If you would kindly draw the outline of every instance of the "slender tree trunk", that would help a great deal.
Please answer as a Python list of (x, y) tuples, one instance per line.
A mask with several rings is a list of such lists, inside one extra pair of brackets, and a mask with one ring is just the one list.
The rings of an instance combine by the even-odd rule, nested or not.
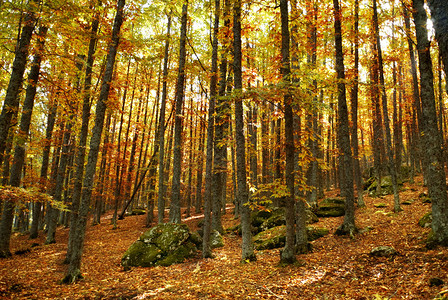
[(353, 150), (354, 175), (355, 183), (357, 188), (358, 204), (359, 207), (364, 207), (365, 203), (363, 199), (363, 190), (361, 172), (359, 158), (358, 131), (358, 100), (359, 78), (359, 0), (355, 0), (355, 10), (354, 37), (354, 83), (350, 93), (351, 99), (351, 113), (352, 127), (351, 142)]
[(246, 184), (246, 153), (245, 146), (244, 125), (242, 95), (242, 53), (241, 30), (241, 0), (236, 0), (234, 3), (234, 20), (233, 24), (234, 42), (234, 59), (233, 63), (234, 79), (234, 91), (238, 96), (235, 102), (235, 131), (237, 168), (238, 200), (240, 204), (242, 232), (242, 260), (243, 262), (256, 260), (253, 246), (250, 221), (250, 209), (246, 204), (248, 201), (248, 192)]
[(167, 31), (167, 35), (165, 43), (163, 66), (162, 89), (161, 104), (159, 124), (159, 157), (158, 164), (159, 162), (158, 187), (158, 223), (161, 224), (164, 222), (165, 211), (165, 205), (164, 180), (165, 182), (164, 173), (164, 166), (165, 144), (165, 113), (166, 109), (167, 87), (168, 66), (169, 52), (170, 31), (171, 25), (171, 11), (166, 18), (168, 18)]
[[(19, 129), (19, 134), (14, 151), (14, 156), (10, 176), (9, 184), (14, 187), (20, 187), (21, 183), (23, 169), (26, 157), (25, 144), (28, 138), (37, 86), (39, 78), (40, 66), (42, 58), (44, 44), (48, 28), (42, 25), (39, 29), (38, 37), (37, 52), (34, 57), (32, 66), (28, 78), (28, 85), (25, 96)], [(4, 203), (4, 207), (0, 224), (0, 257), (6, 257), (11, 255), (9, 248), (11, 233), (11, 228), (14, 216), (14, 211), (15, 203), (11, 201), (7, 200)]]
[[(295, 207), (294, 176), (294, 134), (293, 125), (294, 121), (292, 107), (292, 96), (287, 90), (283, 96), (285, 121), (285, 151), (286, 157), (285, 172), (286, 184), (288, 192), (285, 203), (286, 237), (285, 247), (281, 252), (280, 262), (290, 264), (296, 262), (295, 251)], [(282, 61), (281, 72), (283, 81), (287, 86), (290, 82), (290, 55), (289, 50), (290, 44), (289, 21), (288, 4), (288, 0), (280, 0), (281, 22), (282, 41), (281, 46)]]
[(341, 10), (339, 6), (339, 0), (333, 0), (334, 8), (334, 16), (336, 62), (336, 70), (338, 82), (338, 120), (337, 124), (338, 134), (338, 145), (340, 156), (340, 160), (342, 163), (340, 172), (344, 174), (343, 179), (341, 182), (341, 190), (344, 190), (345, 200), (345, 214), (343, 223), (336, 231), (337, 234), (349, 234), (351, 237), (357, 230), (355, 225), (354, 202), (353, 179), (353, 166), (351, 153), (349, 129), (348, 112), (346, 100), (344, 60), (342, 42), (341, 15)]
[(215, 106), (217, 93), (218, 67), (218, 34), (219, 26), (220, 4), (220, 0), (215, 0), (214, 26), (213, 29), (212, 52), (212, 60), (210, 86), (210, 94), (208, 114), (207, 136), (206, 147), (206, 163), (205, 182), (204, 205), (204, 210), (203, 245), (202, 254), (203, 258), (212, 257), (211, 246), (210, 248), (211, 220), (212, 203), (213, 161), (214, 152), (213, 154), (215, 119), (214, 115), (215, 113)]
[[(34, 11), (39, 7), (39, 1), (35, 0), (31, 0), (28, 5), (24, 23), (17, 46), (15, 51), (15, 55), (12, 67), (11, 75), (0, 115), (0, 166), (2, 165), (3, 159), (3, 154), (6, 148), (7, 143), (6, 143), (11, 125), (11, 121), (18, 110), (19, 106), (19, 98), (18, 96), (22, 86), (22, 83), (28, 55), (30, 42), (37, 18)], [(0, 236), (0, 244), (2, 239)]]
[(80, 269), (81, 265), (81, 259), (83, 250), (88, 211), (90, 204), (90, 199), (92, 194), (93, 184), (103, 128), (105, 114), (107, 106), (107, 101), (110, 89), (110, 85), (112, 80), (116, 54), (117, 54), (121, 26), (124, 20), (124, 11), (125, 0), (118, 0), (117, 5), (117, 10), (112, 31), (112, 38), (110, 43), (106, 61), (106, 67), (104, 72), (100, 94), (96, 107), (95, 125), (92, 131), (92, 135), (90, 143), (90, 148), (84, 181), (81, 199), (78, 219), (76, 236), (73, 240), (73, 245), (72, 254), (68, 270), (63, 280), (66, 283), (72, 283), (82, 277)]
[[(384, 76), (383, 62), (381, 44), (379, 33), (378, 17), (377, 10), (377, 5), (376, 0), (373, 0), (373, 19), (376, 42), (377, 47), (378, 59), (378, 63), (379, 81), (381, 88), (382, 104), (384, 125), (386, 138), (386, 146), (387, 154), (389, 162), (389, 171), (392, 181), (393, 190), (394, 196), (394, 212), (402, 211), (402, 208), (400, 206), (400, 202), (397, 178), (397, 174), (395, 162), (392, 147), (392, 140), (391, 136), (390, 127), (389, 117), (387, 105), (387, 97)], [(382, 185), (379, 181), (377, 185)]]
[(174, 135), (173, 164), (172, 190), (169, 217), (170, 222), (175, 223), (181, 223), (181, 206), (180, 184), (181, 178), (182, 142), (183, 120), (183, 116), (182, 112), (184, 93), (185, 74), (186, 54), (187, 21), (187, 13), (188, 1), (186, 0), (182, 8), (181, 29), (179, 51), (179, 63), (178, 76), (176, 86), (176, 91)]
[(416, 29), (417, 45), (419, 64), (419, 68), (421, 80), (422, 122), (423, 140), (425, 147), (425, 151), (424, 155), (428, 158), (423, 162), (427, 163), (427, 177), (428, 193), (432, 200), (432, 234), (428, 240), (428, 246), (432, 247), (436, 245), (441, 245), (448, 246), (448, 200), (446, 180), (442, 155), (442, 145), (438, 130), (433, 81), (434, 83), (432, 63), (430, 53), (430, 44), (428, 37), (426, 26), (427, 19), (426, 12), (424, 8), (424, 0), (413, 0), (414, 16), (414, 20)]

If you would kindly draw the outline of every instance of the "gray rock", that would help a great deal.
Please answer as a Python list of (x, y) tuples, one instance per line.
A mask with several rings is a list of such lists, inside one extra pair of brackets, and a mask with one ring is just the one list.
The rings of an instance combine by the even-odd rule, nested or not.
[(370, 253), (371, 256), (384, 257), (389, 257), (397, 255), (398, 253), (393, 247), (389, 246), (380, 246), (371, 250)]
[(196, 245), (198, 242), (198, 237), (191, 233), (186, 225), (182, 224), (165, 223), (154, 227), (142, 234), (138, 240), (132, 244), (124, 254), (121, 263), (126, 268), (133, 266), (149, 267), (158, 265), (163, 266), (167, 266), (176, 263), (181, 263), (187, 258), (193, 256), (197, 251)]

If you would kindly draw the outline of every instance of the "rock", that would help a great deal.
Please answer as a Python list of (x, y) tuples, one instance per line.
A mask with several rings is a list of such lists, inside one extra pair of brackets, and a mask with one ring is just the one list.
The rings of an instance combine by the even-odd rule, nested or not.
[(131, 215), (142, 215), (146, 214), (146, 210), (143, 208), (135, 208), (130, 212), (126, 214)]
[(272, 249), (284, 247), (286, 239), (285, 234), (286, 236), (286, 228), (285, 224), (280, 226), (274, 227), (261, 232), (254, 236), (253, 240), (255, 249), (260, 250)]
[(372, 205), (377, 208), (386, 208), (388, 205), (385, 203), (379, 203)]
[(419, 194), (419, 198), (422, 202), (423, 203), (431, 203), (432, 201), (432, 200), (426, 192), (423, 192)]
[(308, 209), (306, 211), (307, 217), (306, 224), (313, 224), (319, 222), (319, 218), (317, 217), (315, 213)]
[[(381, 194), (379, 195), (376, 194), (377, 188), (377, 180), (374, 180), (367, 189), (370, 195), (376, 196), (380, 196), (384, 195), (393, 194), (393, 189), (392, 180), (390, 175), (386, 176), (382, 176), (381, 179)], [(398, 185), (402, 185), (402, 182), (398, 182)]]
[(345, 213), (345, 199), (340, 197), (338, 198), (327, 198), (322, 201), (319, 205), (315, 214), (319, 217), (336, 217), (343, 216)]
[(200, 238), (197, 234), (190, 233), (189, 228), (184, 224), (178, 224), (166, 223), (154, 227), (142, 234), (138, 240), (132, 244), (124, 254), (121, 263), (125, 268), (133, 266), (149, 267), (158, 265), (163, 266), (167, 266), (176, 263), (181, 263), (187, 258), (195, 255)]
[(432, 212), (428, 212), (420, 218), (418, 222), (419, 226), (424, 227), (422, 228), (430, 227), (432, 222)]
[(398, 254), (398, 253), (393, 247), (387, 246), (380, 246), (371, 250), (370, 253), (371, 256), (384, 257), (390, 257)]
[(411, 200), (402, 201), (401, 204), (404, 205), (410, 205), (414, 203), (416, 201), (413, 199), (409, 199)]
[(219, 248), (224, 246), (224, 241), (222, 236), (217, 230), (213, 230), (210, 237), (210, 245), (211, 249)]
[[(255, 249), (260, 250), (273, 249), (280, 248), (285, 246), (286, 238), (286, 228), (285, 224), (280, 226), (274, 227), (261, 232), (254, 236), (254, 245)], [(307, 227), (308, 239), (309, 241), (313, 241), (328, 234), (329, 230), (326, 228), (320, 228), (309, 226)]]
[(313, 241), (318, 239), (328, 234), (329, 234), (329, 230), (326, 228), (322, 228), (309, 226), (307, 227), (308, 241)]
[(285, 213), (284, 209), (277, 209), (272, 212), (272, 215), (268, 218), (259, 226), (260, 230), (258, 231), (263, 231), (271, 228), (286, 224)]
[(134, 266), (149, 267), (155, 265), (158, 259), (159, 259), (163, 256), (162, 250), (153, 244), (148, 244), (138, 240), (132, 244), (128, 249), (123, 256), (121, 264), (125, 267)]
[(444, 282), (441, 278), (435, 277), (431, 278), (430, 277), (429, 282), (430, 286), (439, 286), (444, 284)]

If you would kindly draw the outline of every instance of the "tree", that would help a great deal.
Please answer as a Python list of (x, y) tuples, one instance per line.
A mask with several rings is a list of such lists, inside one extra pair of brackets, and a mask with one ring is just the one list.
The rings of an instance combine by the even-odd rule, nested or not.
[(442, 142), (438, 131), (434, 89), (434, 81), (430, 51), (430, 43), (428, 39), (426, 26), (427, 18), (423, 0), (413, 0), (413, 13), (416, 30), (417, 44), (421, 89), (422, 117), (422, 136), (425, 147), (424, 154), (427, 159), (424, 160), (427, 170), (427, 179), (428, 193), (432, 200), (432, 234), (428, 241), (428, 246), (441, 245), (448, 246), (448, 200), (446, 179), (442, 154)]
[(215, 116), (214, 118), (217, 92), (218, 70), (218, 37), (220, 8), (220, 0), (215, 0), (214, 25), (213, 29), (212, 52), (210, 88), (210, 93), (208, 115), (206, 150), (205, 190), (204, 197), (204, 211), (203, 244), (202, 255), (204, 258), (208, 258), (212, 257), (210, 242), (211, 228), (212, 199), (213, 155), (214, 157), (213, 148), (214, 132)]
[(188, 1), (185, 1), (182, 7), (181, 29), (179, 51), (179, 66), (176, 86), (175, 105), (174, 143), (173, 156), (173, 169), (172, 190), (169, 219), (173, 223), (181, 223), (181, 211), (180, 207), (181, 203), (180, 198), (180, 181), (181, 177), (182, 143), (183, 117), (182, 113), (184, 93), (185, 74), (186, 54), (187, 22), (187, 15)]
[[(28, 138), (34, 104), (39, 77), (44, 45), (48, 27), (42, 25), (39, 29), (38, 35), (37, 50), (33, 60), (33, 64), (28, 77), (28, 85), (24, 102), (20, 124), (19, 133), (16, 140), (16, 145), (14, 151), (14, 155), (9, 184), (14, 187), (20, 187), (21, 183), (23, 166), (24, 166), (26, 156), (25, 143)], [(11, 255), (9, 248), (11, 233), (11, 229), (14, 216), (14, 211), (15, 203), (6, 199), (2, 213), (0, 227), (0, 257), (6, 257)]]
[[(284, 249), (281, 252), (281, 262), (290, 264), (296, 262), (295, 251), (295, 216), (294, 167), (294, 128), (293, 124), (294, 120), (291, 102), (292, 98), (288, 90), (286, 90), (283, 99), (285, 119), (285, 142), (286, 162), (285, 171), (286, 183), (288, 194), (285, 205), (286, 233), (286, 241)], [(285, 85), (286, 89), (288, 89), (288, 83), (290, 83), (290, 57), (289, 50), (290, 44), (289, 23), (288, 0), (280, 0), (281, 22), (282, 42), (281, 46), (282, 62), (281, 70), (282, 80)]]
[(116, 13), (112, 30), (112, 38), (109, 47), (109, 51), (106, 60), (106, 66), (102, 81), (100, 95), (96, 105), (96, 109), (95, 122), (90, 143), (90, 147), (84, 180), (80, 206), (79, 210), (76, 235), (73, 239), (72, 255), (70, 259), (69, 267), (63, 281), (65, 283), (72, 283), (81, 278), (82, 278), (80, 269), (82, 253), (84, 242), (86, 225), (93, 185), (100, 145), (108, 99), (114, 68), (116, 54), (118, 49), (121, 26), (124, 20), (124, 10), (125, 0), (118, 0), (117, 4)]
[(242, 53), (241, 30), (241, 0), (234, 1), (233, 24), (234, 44), (233, 42), (234, 54), (233, 68), (234, 78), (235, 110), (235, 130), (236, 152), (236, 161), (238, 194), (237, 195), (240, 206), (242, 233), (242, 261), (253, 261), (257, 259), (254, 253), (250, 223), (250, 209), (247, 204), (248, 202), (248, 192), (246, 184), (246, 157), (245, 146), (244, 127), (242, 89)]
[[(392, 183), (394, 196), (394, 212), (402, 211), (402, 208), (400, 206), (400, 201), (398, 187), (397, 177), (397, 173), (394, 156), (393, 155), (391, 136), (389, 118), (387, 104), (387, 97), (384, 76), (383, 59), (382, 55), (381, 42), (379, 34), (378, 16), (377, 9), (377, 5), (376, 0), (373, 0), (373, 19), (375, 36), (378, 62), (379, 83), (381, 87), (382, 104), (384, 125), (386, 137), (386, 146), (389, 163), (389, 172), (391, 176)], [(382, 185), (378, 181), (378, 186)]]
[(341, 10), (339, 4), (339, 0), (333, 0), (334, 10), (335, 47), (336, 66), (338, 94), (338, 114), (337, 129), (338, 145), (340, 156), (341, 167), (340, 172), (342, 172), (343, 176), (341, 176), (341, 193), (343, 193), (345, 197), (345, 214), (343, 222), (336, 232), (338, 234), (349, 234), (351, 237), (357, 230), (355, 225), (354, 204), (353, 177), (353, 167), (350, 144), (348, 113), (346, 99), (344, 61), (342, 42), (341, 15)]

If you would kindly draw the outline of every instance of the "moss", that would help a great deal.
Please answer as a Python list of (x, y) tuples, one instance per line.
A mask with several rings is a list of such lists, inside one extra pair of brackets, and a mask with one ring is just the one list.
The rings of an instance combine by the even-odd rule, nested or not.
[(139, 240), (138, 240), (132, 244), (125, 253), (122, 258), (121, 264), (125, 267), (136, 266), (148, 267), (154, 265), (156, 260), (162, 257), (162, 251), (158, 247), (153, 244), (147, 244)]
[(155, 243), (162, 251), (167, 252), (173, 251), (189, 238), (190, 235), (188, 227), (184, 224), (179, 224), (168, 223), (157, 226), (162, 228), (162, 233), (155, 239)]
[(419, 226), (424, 227), (422, 228), (430, 227), (432, 222), (432, 212), (428, 212), (420, 218), (418, 222)]
[(261, 232), (254, 237), (254, 245), (255, 249), (259, 250), (272, 249), (283, 247), (285, 245), (286, 237), (285, 238), (286, 232), (286, 228), (284, 224), (280, 226), (274, 227), (267, 230)]
[(201, 235), (197, 232), (193, 232), (190, 234), (189, 241), (190, 241), (195, 244), (197, 248), (201, 247), (202, 243), (202, 239)]
[(343, 216), (345, 213), (345, 207), (337, 204), (327, 203), (329, 204), (321, 204), (318, 208), (315, 214), (319, 217), (336, 217)]
[(196, 253), (197, 249), (195, 245), (191, 242), (186, 242), (169, 254), (164, 258), (156, 262), (158, 263), (155, 264), (162, 266), (168, 266), (176, 263), (180, 263), (184, 262), (185, 258), (191, 257), (192, 256)]
[(210, 245), (212, 249), (219, 248), (224, 246), (224, 241), (222, 236), (217, 230), (213, 230), (210, 237)]
[(310, 227), (307, 227), (308, 240), (311, 241), (317, 240), (318, 239), (328, 234), (329, 234), (329, 230), (326, 228), (321, 228), (309, 226)]

